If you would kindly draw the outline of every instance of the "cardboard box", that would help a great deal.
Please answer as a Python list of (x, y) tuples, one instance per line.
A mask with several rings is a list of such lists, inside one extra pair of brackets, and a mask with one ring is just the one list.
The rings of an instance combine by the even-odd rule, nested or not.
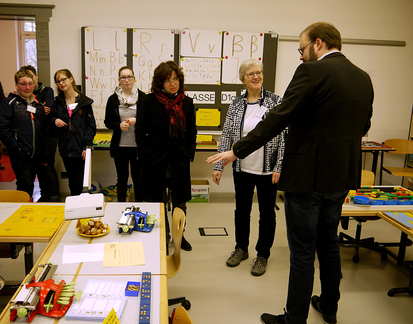
[(208, 203), (209, 201), (209, 181), (207, 180), (191, 180), (191, 200), (188, 202), (197, 203)]

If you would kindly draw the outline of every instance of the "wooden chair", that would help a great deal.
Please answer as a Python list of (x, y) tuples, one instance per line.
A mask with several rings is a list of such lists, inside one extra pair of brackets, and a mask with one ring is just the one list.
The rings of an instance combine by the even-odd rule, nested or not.
[[(0, 202), (30, 202), (30, 198), (29, 194), (23, 191), (15, 190), (0, 190)], [(0, 243), (0, 258), (10, 258), (15, 259), (18, 257), (19, 253), (23, 248), (25, 244), (9, 243)], [(4, 279), (0, 277), (1, 278), (2, 286), (0, 289), (4, 287), (5, 283)], [(9, 286), (6, 286), (6, 290), (7, 288)]]
[[(413, 154), (413, 141), (401, 139), (389, 139), (384, 142), (385, 145), (395, 148), (397, 150), (388, 152), (385, 154), (400, 154), (404, 155), (409, 154)], [(380, 179), (379, 183), (382, 184), (382, 177), (383, 171), (395, 176), (404, 177), (413, 177), (413, 168), (407, 167), (398, 167), (384, 166), (384, 158), (385, 152), (382, 152), (381, 158), (380, 175)]]
[(185, 308), (181, 306), (178, 306), (174, 311), (171, 318), (171, 324), (193, 324), (193, 322), (190, 317)]
[(29, 194), (23, 191), (15, 190), (0, 190), (0, 202), (30, 202), (30, 198)]
[[(181, 262), (180, 251), (181, 253), (181, 244), (185, 222), (185, 215), (181, 208), (175, 208), (173, 213), (172, 222), (172, 238), (174, 246), (174, 253), (167, 256), (167, 277), (171, 278), (177, 274), (180, 268)], [(177, 298), (173, 298), (168, 300), (168, 306), (180, 303), (186, 310), (190, 309), (191, 303), (184, 297), (179, 297)]]
[[(354, 247), (356, 252), (352, 259), (354, 263), (359, 263), (359, 249), (360, 247), (372, 250), (381, 253), (381, 259), (386, 261), (387, 257), (387, 251), (385, 247), (392, 246), (400, 246), (400, 243), (380, 243), (375, 241), (373, 237), (361, 238), (362, 223), (373, 220), (378, 220), (381, 218), (378, 216), (357, 216), (351, 218), (357, 221), (356, 233), (354, 238), (342, 232), (339, 233), (339, 244), (344, 247)], [(370, 186), (374, 185), (374, 173), (366, 170), (362, 170), (361, 186)], [(342, 217), (342, 225), (343, 229), (348, 230), (348, 225), (349, 217)], [(409, 245), (413, 244), (410, 240)]]

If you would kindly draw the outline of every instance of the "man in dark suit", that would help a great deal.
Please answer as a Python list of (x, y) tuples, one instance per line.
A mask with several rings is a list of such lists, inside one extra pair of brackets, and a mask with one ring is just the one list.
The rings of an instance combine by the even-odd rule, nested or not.
[[(298, 67), (283, 97), (282, 103), (269, 113), (266, 119), (261, 122), (245, 137), (235, 144), (232, 151), (225, 152), (206, 159), (210, 164), (225, 160), (224, 166), (237, 158), (243, 158), (260, 147), (288, 126), (289, 132), (286, 142), (284, 161), (278, 188), (285, 191), (285, 209), (288, 239), (290, 250), (290, 271), (286, 313), (281, 315), (262, 314), (261, 321), (265, 324), (279, 323), (298, 324), (306, 323), (310, 303), (322, 317), (325, 323), (337, 323), (336, 316), (340, 294), (341, 265), (337, 233), (343, 203), (349, 190), (359, 188), (361, 176), (361, 139), (370, 127), (374, 92), (369, 75), (351, 63), (341, 52), (341, 35), (333, 25), (326, 23), (315, 23), (306, 28), (300, 35), (300, 58), (304, 63)], [(321, 295), (311, 297), (314, 278), (314, 258), (317, 250), (320, 267)]]

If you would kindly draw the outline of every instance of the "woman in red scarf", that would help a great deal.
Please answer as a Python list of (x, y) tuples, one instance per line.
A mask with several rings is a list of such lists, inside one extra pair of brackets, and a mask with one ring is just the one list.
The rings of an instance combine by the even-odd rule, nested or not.
[[(186, 213), (186, 203), (191, 197), (190, 162), (194, 159), (196, 144), (195, 108), (192, 99), (185, 95), (184, 76), (181, 68), (173, 61), (160, 63), (154, 71), (152, 82), (151, 92), (143, 99), (141, 107), (138, 112), (138, 117), (135, 130), (138, 149), (138, 158), (144, 161), (144, 190), (146, 194), (145, 201), (167, 203), (166, 188), (170, 188), (173, 208), (178, 207)], [(189, 252), (193, 247), (183, 237), (181, 247)], [(168, 221), (166, 228), (167, 243), (170, 239)]]

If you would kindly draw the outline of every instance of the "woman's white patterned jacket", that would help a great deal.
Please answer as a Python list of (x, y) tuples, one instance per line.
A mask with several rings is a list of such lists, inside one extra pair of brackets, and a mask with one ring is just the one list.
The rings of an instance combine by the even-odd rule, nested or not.
[[(233, 100), (228, 109), (224, 125), (218, 150), (218, 153), (231, 150), (233, 144), (240, 140), (244, 123), (244, 118), (247, 105), (247, 90), (245, 93)], [(265, 144), (263, 172), (276, 172), (281, 173), (285, 144), (285, 138), (288, 132), (288, 127), (277, 136)], [(273, 93), (262, 88), (261, 92), (261, 96), (259, 100), (260, 105), (268, 108), (267, 112), (263, 115), (263, 120), (269, 111), (281, 103), (282, 99), (281, 97)], [(242, 172), (240, 165), (240, 160), (238, 157), (233, 163), (233, 169), (238, 172)], [(216, 164), (214, 170), (223, 171), (222, 162)]]

